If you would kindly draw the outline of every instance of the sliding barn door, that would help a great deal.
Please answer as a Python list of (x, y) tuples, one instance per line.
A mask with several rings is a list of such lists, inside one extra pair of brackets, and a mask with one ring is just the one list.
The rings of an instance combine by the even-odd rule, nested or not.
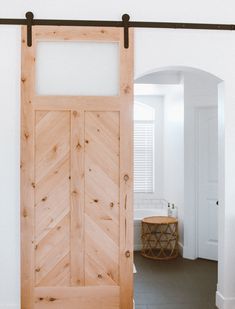
[(22, 27), (22, 51), (21, 158), (21, 265), (22, 309), (132, 309), (133, 297), (132, 274), (133, 270), (132, 193), (132, 126), (133, 74), (132, 34), (130, 33), (130, 49), (124, 49), (123, 29), (114, 28), (71, 27), (35, 27), (33, 28), (32, 47), (27, 46), (26, 27)]

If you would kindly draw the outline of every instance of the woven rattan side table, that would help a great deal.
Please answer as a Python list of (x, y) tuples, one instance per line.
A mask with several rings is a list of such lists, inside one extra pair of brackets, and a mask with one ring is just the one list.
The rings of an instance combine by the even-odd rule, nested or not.
[(142, 249), (141, 254), (145, 257), (152, 259), (159, 260), (167, 260), (177, 258), (178, 254), (178, 221), (176, 218), (164, 216), (156, 216), (152, 217), (149, 217), (142, 219)]

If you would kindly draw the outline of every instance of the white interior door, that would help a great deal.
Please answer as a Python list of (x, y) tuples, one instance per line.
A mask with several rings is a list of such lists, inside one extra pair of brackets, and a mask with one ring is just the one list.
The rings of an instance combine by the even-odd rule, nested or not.
[(218, 114), (217, 107), (200, 108), (198, 115), (198, 182), (199, 180), (198, 189), (198, 253), (199, 257), (212, 260), (218, 260), (218, 207), (217, 203), (218, 197)]

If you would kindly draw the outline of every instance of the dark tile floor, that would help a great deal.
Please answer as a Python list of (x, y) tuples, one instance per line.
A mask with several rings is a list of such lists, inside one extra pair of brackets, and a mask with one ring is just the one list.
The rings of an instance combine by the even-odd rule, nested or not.
[(135, 265), (138, 273), (134, 275), (135, 281), (135, 299), (136, 309), (215, 309), (215, 296), (217, 280), (217, 263), (211, 261), (200, 259), (193, 261), (184, 259), (180, 257), (176, 260), (168, 261), (156, 261), (147, 259), (141, 256), (139, 252), (135, 252)]

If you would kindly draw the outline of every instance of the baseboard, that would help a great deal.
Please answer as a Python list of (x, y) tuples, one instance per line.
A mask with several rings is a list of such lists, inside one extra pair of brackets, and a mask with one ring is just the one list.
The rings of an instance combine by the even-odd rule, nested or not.
[(20, 305), (14, 304), (0, 304), (0, 309), (20, 309)]
[(197, 258), (194, 253), (193, 255), (191, 251), (192, 250), (189, 250), (187, 246), (184, 246), (183, 249), (183, 258), (191, 260), (195, 260)]
[(184, 247), (183, 244), (180, 242), (178, 242), (179, 252), (180, 256), (184, 257), (183, 256)]
[(134, 251), (141, 251), (142, 247), (142, 245), (140, 244), (135, 244), (134, 247)]
[(232, 297), (224, 297), (218, 290), (216, 293), (216, 304), (217, 308), (222, 309), (231, 309), (235, 308), (235, 296), (234, 298)]

